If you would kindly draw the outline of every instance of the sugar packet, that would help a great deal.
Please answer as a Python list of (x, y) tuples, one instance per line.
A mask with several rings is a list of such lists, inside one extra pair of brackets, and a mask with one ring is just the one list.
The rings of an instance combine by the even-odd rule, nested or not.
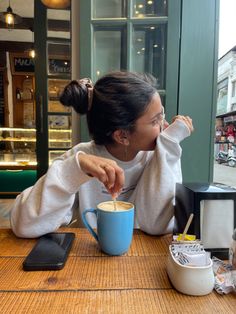
[(172, 242), (171, 249), (172, 253), (175, 258), (180, 264), (193, 267), (206, 266), (210, 264), (210, 253), (205, 251), (203, 246), (200, 242), (196, 241), (192, 241), (194, 242)]

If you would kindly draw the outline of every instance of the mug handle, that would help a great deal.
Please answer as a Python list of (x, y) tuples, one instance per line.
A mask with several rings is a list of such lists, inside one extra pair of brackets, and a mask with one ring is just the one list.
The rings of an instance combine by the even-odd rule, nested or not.
[(92, 228), (89, 224), (86, 218), (86, 214), (89, 213), (89, 212), (94, 214), (97, 215), (97, 209), (87, 209), (83, 211), (82, 214), (82, 219), (85, 226), (93, 237), (94, 237), (97, 242), (98, 242), (98, 236), (97, 234)]

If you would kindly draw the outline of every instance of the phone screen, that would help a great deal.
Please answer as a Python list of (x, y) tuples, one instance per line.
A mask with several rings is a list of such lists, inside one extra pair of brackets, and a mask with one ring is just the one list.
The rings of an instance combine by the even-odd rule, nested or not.
[(28, 271), (33, 270), (58, 270), (63, 268), (67, 259), (70, 250), (75, 237), (75, 233), (49, 233), (39, 238), (32, 250), (26, 258), (23, 263), (23, 269)]

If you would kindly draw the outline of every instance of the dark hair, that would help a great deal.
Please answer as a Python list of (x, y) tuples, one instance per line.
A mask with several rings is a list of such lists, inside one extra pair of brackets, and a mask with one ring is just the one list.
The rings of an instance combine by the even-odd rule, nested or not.
[(89, 108), (88, 89), (86, 85), (74, 80), (66, 86), (60, 97), (61, 103), (66, 106), (72, 106), (77, 113), (83, 114), (87, 113), (87, 120), (89, 132), (96, 144), (108, 144), (114, 142), (112, 135), (114, 131), (120, 129), (127, 130), (131, 132), (135, 130), (135, 122), (146, 110), (150, 102), (152, 97), (157, 91), (155, 87), (156, 85), (156, 79), (151, 75), (123, 71), (119, 72), (112, 72), (107, 74), (99, 79), (94, 86), (91, 108)]

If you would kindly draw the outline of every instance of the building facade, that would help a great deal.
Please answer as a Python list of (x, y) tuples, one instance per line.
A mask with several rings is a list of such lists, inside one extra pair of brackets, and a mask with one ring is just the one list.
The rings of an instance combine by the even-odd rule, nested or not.
[(235, 46), (219, 59), (218, 64), (217, 102), (216, 123), (216, 141), (215, 154), (217, 154), (219, 150), (227, 151), (229, 147), (236, 146), (236, 46)]

